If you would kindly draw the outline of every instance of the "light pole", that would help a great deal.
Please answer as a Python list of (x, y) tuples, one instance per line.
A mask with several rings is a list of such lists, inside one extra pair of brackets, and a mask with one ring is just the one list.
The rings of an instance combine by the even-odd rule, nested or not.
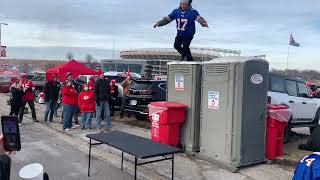
[[(9, 24), (5, 23), (0, 22), (0, 50), (2, 46), (1, 39), (1, 26), (3, 25), (7, 26)], [(1, 59), (1, 54), (0, 57)]]
[(1, 26), (3, 25), (7, 26), (9, 24), (0, 22), (0, 48), (2, 46), (1, 39)]

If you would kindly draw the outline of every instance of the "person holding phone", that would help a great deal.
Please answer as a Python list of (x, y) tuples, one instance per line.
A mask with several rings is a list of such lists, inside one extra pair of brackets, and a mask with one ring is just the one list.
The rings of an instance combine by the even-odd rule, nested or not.
[(0, 176), (1, 174), (0, 179), (3, 180), (10, 180), (10, 176), (11, 162), (11, 158), (7, 155), (15, 154), (15, 152), (6, 150), (4, 144), (4, 137), (1, 133), (0, 135)]
[(22, 97), (24, 94), (22, 86), (21, 78), (22, 77), (18, 76), (15, 81), (11, 86), (10, 88), (11, 94), (12, 95), (11, 98), (10, 103), (11, 107), (10, 114), (8, 115), (13, 115), (18, 116), (19, 114), (20, 109), (22, 105)]
[(72, 81), (67, 81), (67, 84), (63, 87), (62, 91), (62, 95), (63, 113), (63, 124), (62, 129), (65, 131), (70, 131), (70, 130), (72, 127), (72, 120), (74, 113), (76, 107), (78, 103), (78, 95), (76, 89), (74, 89), (72, 85)]

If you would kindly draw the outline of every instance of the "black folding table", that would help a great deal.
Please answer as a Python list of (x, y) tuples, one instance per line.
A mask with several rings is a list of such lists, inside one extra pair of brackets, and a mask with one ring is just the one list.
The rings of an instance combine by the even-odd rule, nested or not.
[[(106, 144), (112, 147), (122, 151), (121, 160), (121, 170), (123, 170), (123, 152), (127, 153), (135, 157), (135, 170), (134, 172), (136, 180), (137, 176), (137, 166), (153, 163), (161, 161), (170, 160), (172, 161), (172, 179), (174, 179), (174, 154), (182, 152), (180, 149), (167, 145), (158, 143), (146, 138), (141, 137), (126, 133), (118, 131), (114, 131), (106, 133), (90, 134), (86, 135), (86, 137), (90, 138), (89, 151), (88, 174), (90, 177), (91, 155), (91, 146), (97, 146), (102, 144)], [(158, 157), (162, 156), (163, 158), (155, 160), (148, 161), (138, 162), (139, 159), (145, 159)], [(99, 143), (92, 143), (92, 139), (98, 142)], [(170, 158), (165, 156), (170, 155)]]

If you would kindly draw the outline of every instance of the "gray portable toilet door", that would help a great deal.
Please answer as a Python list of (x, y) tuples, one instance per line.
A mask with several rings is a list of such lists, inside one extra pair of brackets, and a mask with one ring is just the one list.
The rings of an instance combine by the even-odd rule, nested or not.
[[(231, 161), (231, 126), (232, 122), (228, 120), (228, 114), (230, 114), (228, 106), (229, 106), (230, 95), (228, 91), (232, 85), (229, 81), (230, 81), (230, 77), (229, 64), (217, 64), (208, 64), (204, 65), (203, 70), (202, 95), (202, 100), (201, 137), (201, 153), (205, 156), (217, 161), (227, 164)], [(214, 100), (214, 104), (211, 104), (212, 100)]]
[[(177, 65), (169, 65), (169, 72), (167, 90), (167, 100), (176, 102), (184, 104), (188, 106), (187, 110), (186, 119), (184, 123), (182, 124), (180, 134), (180, 139), (183, 143), (187, 151), (193, 151), (193, 138), (194, 140), (193, 119), (194, 117), (192, 112), (195, 110), (193, 99), (195, 95), (193, 91), (195, 88), (193, 82), (193, 77), (195, 72), (193, 72), (193, 65), (187, 64), (179, 64)], [(180, 83), (179, 85), (176, 83)]]
[(245, 63), (244, 72), (243, 100), (242, 105), (242, 124), (241, 149), (242, 153), (241, 164), (244, 165), (248, 165), (255, 162), (259, 162), (264, 161), (265, 157), (265, 123), (266, 115), (267, 93), (268, 79), (269, 67), (267, 62), (261, 61), (249, 61)]

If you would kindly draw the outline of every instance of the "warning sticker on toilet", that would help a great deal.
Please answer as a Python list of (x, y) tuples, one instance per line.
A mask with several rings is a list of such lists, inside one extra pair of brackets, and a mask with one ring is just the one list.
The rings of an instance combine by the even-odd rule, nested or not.
[(208, 108), (211, 109), (218, 110), (219, 108), (219, 92), (213, 91), (208, 91)]
[(184, 79), (183, 75), (175, 75), (175, 89), (178, 91), (184, 91)]

